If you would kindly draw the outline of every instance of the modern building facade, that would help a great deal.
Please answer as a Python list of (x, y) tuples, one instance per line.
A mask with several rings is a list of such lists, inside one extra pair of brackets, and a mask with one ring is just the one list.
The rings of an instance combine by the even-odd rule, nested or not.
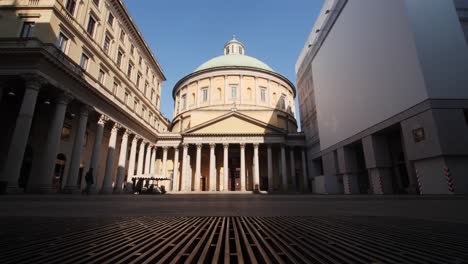
[(156, 145), (164, 149), (162, 168), (176, 168), (171, 170), (163, 170), (173, 181), (166, 183), (172, 192), (186, 192), (267, 191), (294, 192), (310, 189), (305, 166), (304, 135), (297, 132), (297, 124), (294, 111), (295, 87), (291, 82), (264, 63), (252, 57), (245, 55), (245, 46), (234, 38), (224, 45), (224, 55), (212, 59), (204, 63), (194, 71), (178, 81), (173, 90), (173, 97), (175, 101), (174, 117), (170, 133), (162, 133)]
[(146, 43), (121, 0), (10, 0), (0, 2), (0, 111), (2, 118), (2, 127), (0, 139), (0, 180), (3, 190), (10, 192), (25, 190), (29, 192), (75, 192), (84, 186), (84, 174), (92, 169), (95, 189), (104, 193), (119, 192), (123, 189), (125, 179), (137, 175), (151, 175), (155, 173), (157, 150), (155, 145), (160, 133), (167, 131), (170, 123), (160, 112), (161, 85), (165, 78), (160, 65)]
[(398, 193), (449, 194), (468, 193), (468, 51), (466, 39), (466, 1), (456, 1), (457, 9), (453, 1), (379, 0), (366, 1), (350, 0), (326, 0), (322, 10), (308, 38), (296, 64), (301, 125), (306, 137), (309, 170), (314, 177), (314, 191), (321, 193), (364, 193), (383, 194)]

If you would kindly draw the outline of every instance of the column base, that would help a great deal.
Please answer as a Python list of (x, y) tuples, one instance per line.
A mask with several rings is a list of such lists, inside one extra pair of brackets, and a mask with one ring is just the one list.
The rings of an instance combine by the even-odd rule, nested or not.
[(26, 190), (27, 193), (34, 194), (48, 194), (55, 193), (54, 189), (53, 191), (52, 185), (31, 185), (33, 186), (29, 186)]
[(357, 175), (353, 174), (344, 174), (343, 177), (344, 194), (359, 194), (359, 190), (358, 181)]
[(102, 194), (106, 195), (111, 194), (113, 194), (113, 190), (112, 187), (103, 187), (100, 191), (99, 193)]
[(372, 194), (392, 194), (392, 188), (393, 190), (392, 183), (392, 172), (390, 168), (370, 168), (368, 169), (369, 173), (369, 178), (370, 188), (372, 192)]
[(81, 193), (81, 191), (78, 187), (74, 186), (65, 186), (62, 191), (62, 193), (67, 194), (77, 194)]

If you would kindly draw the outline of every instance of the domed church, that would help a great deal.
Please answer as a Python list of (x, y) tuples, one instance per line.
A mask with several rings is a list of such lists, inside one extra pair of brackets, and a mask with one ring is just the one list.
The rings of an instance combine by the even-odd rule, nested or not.
[(304, 135), (297, 132), (297, 123), (295, 115), (295, 101), (296, 91), (294, 85), (286, 78), (258, 59), (246, 55), (245, 46), (234, 37), (224, 45), (224, 55), (216, 57), (202, 64), (193, 72), (187, 75), (177, 82), (173, 89), (172, 94), (175, 104), (174, 115), (170, 131), (159, 136), (157, 144), (163, 151), (160, 169), (162, 176), (171, 180), (165, 184), (167, 189), (172, 192), (229, 192), (233, 191), (244, 192), (258, 191), (276, 192), (296, 192), (309, 190), (309, 180), (307, 176)]

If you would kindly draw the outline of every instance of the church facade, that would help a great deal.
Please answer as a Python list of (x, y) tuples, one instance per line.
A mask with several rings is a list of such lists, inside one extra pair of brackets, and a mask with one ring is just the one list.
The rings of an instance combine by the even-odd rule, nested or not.
[[(172, 92), (175, 103), (173, 122), (169, 133), (161, 133), (156, 146), (163, 148), (162, 172), (170, 179), (166, 184), (171, 192), (269, 191), (294, 192), (309, 189), (309, 182), (307, 177), (303, 134), (297, 132), (297, 124), (294, 111), (295, 87), (291, 82), (264, 63), (252, 57), (245, 55), (245, 46), (234, 38), (224, 45), (224, 55), (212, 59), (202, 64), (194, 71), (177, 82)], [(174, 157), (169, 162), (167, 157)]]

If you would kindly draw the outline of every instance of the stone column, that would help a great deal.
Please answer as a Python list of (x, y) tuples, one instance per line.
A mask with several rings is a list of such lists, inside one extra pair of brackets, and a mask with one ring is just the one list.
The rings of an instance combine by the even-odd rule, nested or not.
[(304, 192), (308, 192), (309, 190), (309, 186), (307, 170), (307, 163), (306, 156), (305, 151), (306, 153), (306, 149), (304, 146), (301, 150), (301, 156), (302, 172), (303, 182), (302, 191)]
[(188, 187), (188, 183), (187, 166), (188, 168), (187, 160), (188, 146), (187, 142), (182, 144), (183, 148), (183, 152), (182, 157), (183, 161), (182, 162), (181, 183), (181, 187), (182, 191), (189, 191)]
[(200, 143), (196, 144), (197, 151), (196, 156), (196, 170), (195, 177), (194, 190), (196, 191), (200, 191), (200, 187), (201, 169), (201, 155), (202, 145), (203, 144)]
[(259, 146), (258, 142), (253, 144), (254, 148), (254, 157), (253, 161), (254, 165), (253, 178), (253, 187), (254, 191), (260, 191), (260, 187), (259, 170), (259, 157), (258, 150)]
[(229, 144), (228, 143), (224, 143), (223, 146), (224, 153), (223, 158), (223, 170), (224, 174), (223, 183), (223, 189), (224, 191), (228, 191), (229, 172), (228, 161), (229, 156), (228, 152), (229, 148)]
[(339, 174), (343, 175), (343, 189), (345, 194), (355, 194), (359, 193), (358, 175), (359, 171), (356, 155), (356, 151), (352, 148), (347, 146), (337, 149), (337, 157)]
[(281, 145), (281, 166), (282, 184), (282, 188), (284, 192), (288, 191), (288, 183), (287, 174), (286, 159), (285, 146), (283, 145)]
[(139, 151), (138, 160), (136, 176), (141, 177), (143, 174), (144, 154), (145, 148), (145, 144), (146, 144), (143, 139), (142, 139), (139, 146)]
[(90, 170), (93, 177), (93, 183), (91, 188), (92, 192), (96, 192), (97, 180), (100, 153), (102, 141), (105, 122), (108, 120), (106, 116), (101, 116), (97, 123), (96, 128), (95, 142), (94, 143), (93, 150), (90, 163)]
[(216, 163), (215, 150), (216, 144), (212, 143), (210, 143), (210, 162), (209, 181), (209, 191), (211, 192), (215, 192), (216, 190), (216, 169), (215, 165)]
[(57, 152), (60, 141), (67, 106), (71, 99), (70, 95), (62, 94), (55, 100), (55, 110), (51, 118), (49, 128), (46, 139), (43, 146), (44, 147), (44, 151), (41, 157), (37, 157), (40, 159), (40, 166), (38, 172), (33, 173), (28, 187), (29, 191), (42, 193), (52, 191), (52, 180)]
[(145, 175), (148, 176), (150, 171), (151, 154), (151, 145), (152, 144), (148, 143), (146, 149), (145, 161), (144, 172)]
[(292, 182), (292, 189), (295, 191), (297, 191), (297, 182), (296, 178), (295, 163), (294, 150), (294, 146), (290, 146), (290, 166)]
[(163, 148), (163, 152), (162, 169), (162, 178), (166, 178), (167, 176), (167, 154), (168, 148), (169, 147), (165, 146)]
[(240, 178), (241, 186), (241, 191), (245, 191), (246, 189), (245, 168), (245, 145), (244, 143), (240, 143), (240, 150), (241, 166), (240, 170), (241, 170), (240, 174), (241, 180)]
[(4, 170), (1, 176), (0, 181), (7, 183), (7, 192), (14, 192), (18, 191), (18, 179), (20, 175), (20, 172), (29, 135), (36, 104), (37, 98), (40, 88), (44, 84), (44, 80), (33, 75), (28, 75), (26, 78), (24, 95), (22, 101), (18, 116), (16, 120), (15, 127), (12, 136), (10, 145), (8, 150), (8, 154), (6, 158)]
[(172, 183), (172, 191), (176, 191), (175, 192), (179, 191), (179, 149), (177, 145), (175, 148), (174, 146), (174, 169)]
[(123, 183), (125, 178), (126, 168), (126, 160), (128, 141), (129, 133), (131, 133), (127, 130), (123, 133), (121, 145), (119, 157), (118, 166), (117, 176), (116, 183), (114, 188), (114, 192), (116, 193), (120, 193), (122, 191), (123, 187)]
[(131, 185), (133, 184), (132, 177), (135, 176), (135, 167), (136, 157), (137, 141), (140, 139), (135, 135), (132, 141), (131, 146), (129, 162), (128, 174), (127, 181), (127, 186)]
[(368, 170), (370, 188), (373, 194), (388, 194), (392, 193), (392, 180), (391, 157), (387, 140), (385, 136), (377, 135), (371, 135), (362, 139), (364, 153), (366, 166)]
[(79, 119), (78, 124), (77, 130), (75, 134), (74, 140), (70, 162), (70, 166), (68, 172), (67, 183), (64, 188), (64, 192), (69, 193), (74, 193), (79, 192), (77, 180), (79, 172), (81, 160), (81, 153), (83, 149), (83, 145), (85, 137), (86, 131), (86, 126), (87, 124), (89, 107), (84, 105), (80, 109)]
[(111, 127), (111, 131), (108, 148), (107, 153), (106, 166), (105, 171), (102, 188), (101, 189), (101, 193), (104, 194), (108, 194), (112, 193), (113, 170), (114, 166), (115, 151), (117, 143), (117, 134), (119, 129), (119, 125), (116, 124)]
[(271, 146), (269, 143), (267, 147), (268, 171), (268, 192), (273, 192), (274, 187), (273, 182), (273, 174), (272, 157), (272, 151)]
[(156, 163), (157, 147), (158, 146), (154, 146), (151, 157), (150, 174), (150, 176), (156, 176), (155, 167)]

